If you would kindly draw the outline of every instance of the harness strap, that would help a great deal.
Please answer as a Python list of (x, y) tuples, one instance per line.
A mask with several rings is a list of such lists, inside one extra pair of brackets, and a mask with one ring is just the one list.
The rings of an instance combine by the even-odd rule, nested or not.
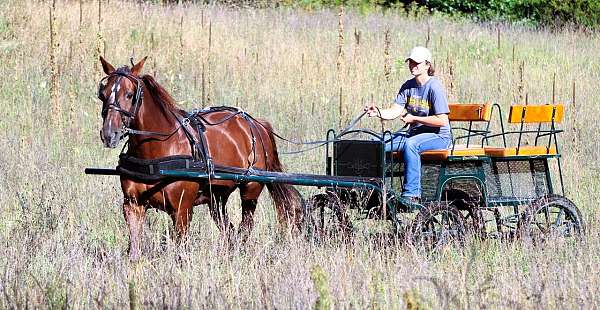
[[(126, 128), (124, 129), (125, 133), (135, 135), (154, 136), (158, 136), (167, 137), (167, 139), (175, 134), (180, 128), (184, 127), (184, 125), (180, 123), (175, 129), (168, 133), (162, 133), (153, 131), (135, 130), (137, 129)], [(184, 119), (184, 122), (190, 122), (188, 121), (190, 120), (186, 121), (188, 119)]]
[(192, 144), (192, 150), (194, 158), (199, 159), (203, 159), (206, 164), (209, 174), (214, 174), (214, 165), (210, 153), (206, 139), (205, 134), (206, 128), (203, 122), (197, 119), (195, 114), (189, 114), (187, 119), (190, 119), (190, 123), (197, 133), (200, 140), (196, 140), (194, 136), (190, 134), (188, 137)]

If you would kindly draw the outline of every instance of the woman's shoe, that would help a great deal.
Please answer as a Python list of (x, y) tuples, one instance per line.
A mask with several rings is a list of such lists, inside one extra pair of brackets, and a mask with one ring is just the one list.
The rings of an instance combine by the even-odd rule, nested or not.
[(415, 210), (422, 208), (419, 197), (407, 196), (401, 196), (399, 199), (399, 203), (404, 206), (405, 211), (409, 212)]

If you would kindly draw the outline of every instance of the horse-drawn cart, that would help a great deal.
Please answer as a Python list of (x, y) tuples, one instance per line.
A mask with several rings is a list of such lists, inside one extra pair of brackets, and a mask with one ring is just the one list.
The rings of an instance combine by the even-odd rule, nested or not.
[[(419, 204), (398, 197), (403, 175), (403, 165), (400, 153), (383, 153), (384, 142), (390, 140), (392, 134), (388, 131), (380, 135), (369, 131), (351, 131), (337, 137), (333, 131), (328, 132), (328, 139), (336, 139), (326, 151), (327, 175), (348, 177), (359, 176), (381, 180), (382, 185), (376, 194), (365, 195), (363, 190), (353, 190), (331, 188), (308, 201), (320, 206), (307, 211), (319, 210), (325, 206), (332, 209), (333, 221), (344, 227), (351, 226), (345, 214), (348, 208), (358, 209), (366, 218), (373, 217), (392, 219), (394, 227), (408, 233), (409, 240), (436, 244), (446, 242), (449, 236), (460, 241), (469, 232), (480, 237), (511, 239), (519, 236), (539, 239), (549, 236), (570, 236), (582, 234), (584, 227), (580, 211), (564, 194), (563, 180), (557, 134), (562, 131), (555, 127), (562, 121), (564, 110), (563, 105), (511, 106), (507, 123), (519, 125), (519, 129), (515, 131), (505, 131), (500, 106), (488, 104), (451, 104), (449, 119), (453, 123), (454, 139), (451, 149), (427, 151), (421, 154), (422, 164), (422, 198)], [(343, 136), (349, 136), (357, 132), (364, 133), (371, 138), (360, 140), (345, 140)], [(490, 129), (494, 112), (498, 117), (499, 133), (493, 134)], [(553, 185), (552, 168), (554, 162), (560, 185), (559, 193)], [(411, 213), (415, 211), (419, 213), (409, 222), (399, 217), (399, 213)], [(533, 145), (523, 145), (533, 138)], [(528, 126), (538, 127), (529, 131)], [(500, 144), (491, 144), (499, 140)]]
[[(435, 245), (452, 240), (462, 240), (468, 232), (479, 237), (508, 238), (523, 236), (539, 238), (552, 235), (567, 236), (577, 235), (583, 233), (583, 223), (579, 209), (565, 197), (557, 138), (557, 124), (561, 122), (563, 115), (563, 105), (511, 106), (508, 123), (519, 124), (518, 131), (505, 131), (500, 106), (487, 104), (451, 104), (449, 118), (453, 125), (455, 137), (451, 149), (422, 152), (422, 200), (418, 203), (400, 198), (403, 169), (401, 154), (384, 152), (384, 145), (392, 136), (392, 132), (377, 133), (366, 129), (347, 130), (338, 135), (333, 129), (327, 132), (325, 161), (326, 175), (288, 173), (220, 166), (209, 169), (196, 169), (155, 167), (160, 178), (175, 180), (226, 180), (238, 183), (256, 182), (264, 184), (282, 183), (294, 185), (319, 187), (324, 190), (305, 201), (304, 222), (311, 233), (321, 235), (339, 234), (344, 235), (351, 234), (357, 218), (388, 220), (395, 234), (408, 237), (410, 241)], [(552, 177), (552, 162), (556, 162), (559, 175), (561, 196), (557, 194)], [(494, 112), (499, 116), (500, 133), (492, 134), (490, 129)], [(87, 174), (120, 174), (114, 169), (86, 169)], [(527, 135), (534, 135), (534, 145), (524, 145)], [(510, 147), (511, 135), (517, 136), (514, 147)], [(527, 130), (526, 125), (536, 124), (537, 130)], [(500, 146), (491, 146), (495, 140), (501, 140)], [(402, 214), (417, 214), (411, 218)]]

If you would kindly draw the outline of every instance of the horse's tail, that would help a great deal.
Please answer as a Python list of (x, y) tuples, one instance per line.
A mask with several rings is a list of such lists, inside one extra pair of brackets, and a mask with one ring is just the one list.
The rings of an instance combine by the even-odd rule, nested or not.
[[(266, 184), (273, 201), (281, 224), (291, 229), (298, 228), (296, 229), (301, 229), (303, 217), (304, 202), (302, 197), (298, 190), (293, 186), (289, 184), (279, 183)], [(264, 128), (268, 133), (272, 148), (272, 152), (266, 160), (266, 168), (268, 171), (283, 172), (283, 168), (278, 156), (276, 143), (271, 124), (261, 119), (260, 122)], [(293, 223), (293, 227), (289, 225)]]

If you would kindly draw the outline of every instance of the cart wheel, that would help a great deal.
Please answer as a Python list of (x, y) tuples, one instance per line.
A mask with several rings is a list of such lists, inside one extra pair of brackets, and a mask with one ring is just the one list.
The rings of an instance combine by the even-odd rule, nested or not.
[(348, 216), (345, 208), (337, 194), (331, 191), (325, 191), (327, 192), (315, 195), (307, 201), (305, 212), (306, 216), (306, 225), (310, 237), (319, 239), (330, 238), (337, 238), (341, 237), (345, 239), (351, 235), (353, 228)]
[(550, 237), (560, 237), (581, 236), (584, 231), (584, 226), (580, 211), (573, 202), (563, 196), (557, 195), (549, 195), (538, 199), (528, 206), (523, 215), (519, 226), (519, 230), (521, 237), (530, 238), (537, 241), (542, 241)]
[(477, 201), (465, 191), (458, 189), (446, 189), (442, 195), (443, 199), (446, 199), (446, 203), (455, 206), (462, 213), (465, 220), (465, 226), (469, 234), (477, 238), (485, 238), (486, 234), (482, 211), (479, 206), (479, 201)]
[(411, 227), (409, 242), (418, 247), (423, 247), (429, 250), (433, 250), (441, 248), (449, 244), (454, 243), (463, 244), (466, 235), (465, 220), (460, 211), (455, 206), (444, 203), (431, 203), (419, 211)]

